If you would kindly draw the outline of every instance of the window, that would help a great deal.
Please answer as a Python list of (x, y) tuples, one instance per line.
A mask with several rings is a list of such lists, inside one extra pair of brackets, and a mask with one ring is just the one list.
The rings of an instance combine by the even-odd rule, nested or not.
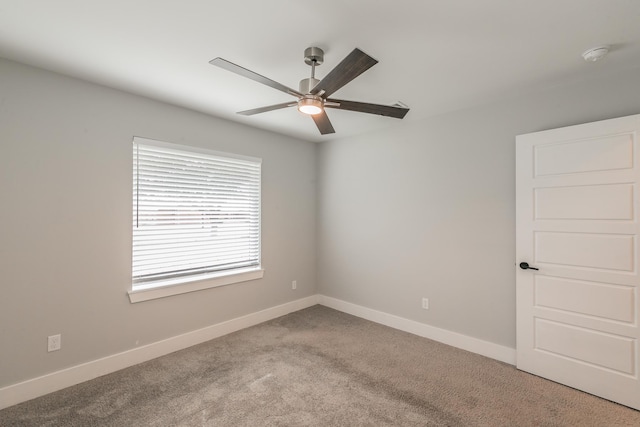
[(136, 137), (133, 142), (133, 214), (132, 287), (130, 297), (133, 302), (263, 277), (260, 262), (260, 220), (261, 160), (160, 142)]

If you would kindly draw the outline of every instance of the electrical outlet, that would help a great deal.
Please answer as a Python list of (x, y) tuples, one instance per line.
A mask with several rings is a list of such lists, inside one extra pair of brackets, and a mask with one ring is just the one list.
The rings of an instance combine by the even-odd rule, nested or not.
[(48, 337), (48, 352), (56, 351), (61, 349), (61, 336), (62, 335), (58, 334), (57, 335), (53, 335)]
[(429, 308), (429, 299), (427, 298), (422, 298), (422, 308), (426, 310), (430, 309)]
[(292, 290), (296, 290), (297, 288), (297, 282), (298, 281), (294, 280), (291, 285), (292, 285)]

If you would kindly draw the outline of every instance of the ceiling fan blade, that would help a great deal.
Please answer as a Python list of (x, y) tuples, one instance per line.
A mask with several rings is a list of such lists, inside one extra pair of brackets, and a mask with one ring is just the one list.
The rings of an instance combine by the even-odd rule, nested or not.
[[(402, 119), (406, 115), (409, 110), (409, 108), (397, 106), (391, 106), (376, 104), (358, 102), (335, 99), (326, 99), (325, 108), (332, 108), (366, 113)], [(338, 105), (332, 105), (329, 103), (334, 103)]]
[(378, 62), (367, 54), (356, 48), (346, 57), (317, 84), (310, 93), (314, 94), (318, 94), (323, 91), (322, 97), (328, 97), (342, 87), (367, 70)]
[(335, 131), (324, 109), (321, 113), (317, 114), (311, 116), (317, 126), (319, 130), (322, 135), (328, 134), (335, 133)]
[(238, 112), (237, 114), (246, 115), (244, 116), (249, 116), (265, 112), (271, 111), (288, 107), (296, 106), (298, 104), (295, 102), (288, 102), (286, 103), (278, 104), (247, 110)]
[(304, 95), (299, 92), (252, 71), (218, 57), (208, 62), (209, 63), (255, 81), (299, 98)]

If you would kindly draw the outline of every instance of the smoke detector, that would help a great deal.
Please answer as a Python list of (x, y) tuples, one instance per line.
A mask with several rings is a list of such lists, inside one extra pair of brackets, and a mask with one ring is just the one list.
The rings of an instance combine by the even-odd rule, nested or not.
[(593, 62), (597, 61), (605, 56), (609, 51), (611, 47), (604, 45), (606, 46), (600, 46), (589, 49), (582, 54), (584, 59), (589, 62)]

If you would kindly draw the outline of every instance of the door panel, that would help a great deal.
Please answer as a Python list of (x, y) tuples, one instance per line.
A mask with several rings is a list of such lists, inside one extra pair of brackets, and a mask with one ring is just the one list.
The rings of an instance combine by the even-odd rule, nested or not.
[(634, 236), (629, 235), (583, 233), (569, 232), (565, 233), (551, 232), (535, 232), (535, 258), (538, 263), (549, 263), (611, 270), (632, 271), (634, 267)]
[(596, 368), (606, 368), (628, 374), (634, 374), (635, 343), (633, 339), (622, 337), (616, 335), (599, 332), (566, 324), (536, 318), (535, 327), (535, 349), (549, 352), (569, 358), (578, 363), (592, 364)]
[(609, 135), (598, 138), (589, 137), (551, 145), (537, 146), (535, 150), (535, 168), (536, 176), (553, 175), (572, 173), (602, 171), (632, 168), (633, 134), (628, 133), (620, 135)]
[(540, 270), (517, 270), (517, 362), (518, 368), (635, 408), (640, 410), (640, 389), (638, 347), (638, 287), (639, 283), (637, 238), (639, 230), (638, 211), (639, 153), (638, 146), (640, 115), (518, 136), (516, 143), (516, 207), (517, 263), (525, 261)]
[[(633, 184), (622, 184), (610, 185), (591, 185), (564, 187), (539, 188), (534, 190), (535, 200), (535, 219), (541, 220), (558, 219), (633, 220)], [(592, 200), (600, 201), (594, 204)]]
[(575, 313), (616, 321), (630, 323), (635, 319), (635, 308), (633, 303), (635, 299), (633, 287), (607, 284), (538, 275), (534, 277), (535, 285), (534, 293), (535, 299), (535, 307), (547, 307), (571, 313)]

